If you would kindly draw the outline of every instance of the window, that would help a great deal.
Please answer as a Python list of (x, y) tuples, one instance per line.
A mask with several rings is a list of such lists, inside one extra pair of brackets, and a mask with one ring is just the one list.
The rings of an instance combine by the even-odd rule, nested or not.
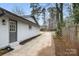
[(16, 22), (12, 21), (10, 21), (10, 32), (16, 32)]

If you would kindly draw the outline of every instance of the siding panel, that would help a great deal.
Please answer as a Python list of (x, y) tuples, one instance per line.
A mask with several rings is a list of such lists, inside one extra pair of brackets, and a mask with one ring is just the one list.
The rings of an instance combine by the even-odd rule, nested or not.
[(35, 36), (39, 34), (39, 30), (38, 27), (32, 26), (31, 30), (30, 28), (29, 30), (29, 25), (25, 23), (18, 21), (17, 25), (18, 23), (17, 28), (18, 26), (17, 32), (18, 36), (17, 34), (18, 38), (19, 43), (20, 42), (31, 37)]
[[(9, 39), (9, 32), (8, 19), (4, 17), (2, 18), (0, 18), (0, 48), (3, 48), (8, 45)], [(6, 25), (2, 25), (2, 19), (6, 19)]]

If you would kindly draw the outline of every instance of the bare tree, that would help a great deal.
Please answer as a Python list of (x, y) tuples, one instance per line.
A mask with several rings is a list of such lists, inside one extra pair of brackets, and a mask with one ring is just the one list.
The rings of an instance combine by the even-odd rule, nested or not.
[(41, 7), (39, 3), (31, 3), (30, 6), (30, 8), (32, 8), (31, 14), (33, 17), (34, 15), (36, 19), (39, 20), (39, 17), (41, 13)]
[(42, 10), (42, 14), (43, 18), (42, 16), (43, 20), (43, 25), (46, 25), (46, 9), (44, 7)]
[(50, 28), (48, 29), (55, 30), (56, 30), (57, 26), (56, 15), (57, 12), (55, 7), (50, 7), (48, 8), (49, 16), (50, 19), (48, 20), (50, 24), (49, 25)]
[(23, 16), (25, 13), (23, 9), (19, 6), (14, 6), (12, 10), (13, 12), (14, 13), (20, 16)]
[(58, 34), (58, 35), (62, 36), (62, 31), (63, 19), (63, 3), (58, 3), (60, 4), (56, 3), (57, 15), (56, 19), (57, 17), (58, 26), (57, 24), (58, 28), (58, 31), (57, 29), (58, 32), (57, 31)]

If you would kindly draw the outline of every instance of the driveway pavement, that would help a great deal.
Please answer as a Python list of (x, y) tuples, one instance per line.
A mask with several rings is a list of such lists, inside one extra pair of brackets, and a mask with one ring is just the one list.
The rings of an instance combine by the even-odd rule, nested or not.
[[(53, 33), (49, 32), (43, 32), (42, 35), (36, 38), (35, 38), (32, 40), (28, 42), (23, 45), (20, 45), (16, 47), (19, 49), (16, 49), (8, 53), (3, 55), (4, 56), (38, 56), (41, 50), (42, 50), (47, 47), (51, 47), (52, 49), (48, 51), (52, 52), (52, 55), (55, 55), (55, 51), (54, 42), (52, 38), (52, 35), (51, 34)], [(46, 52), (48, 50), (47, 48)], [(52, 41), (52, 42), (51, 43), (51, 41)], [(43, 55), (44, 55), (44, 54), (43, 53)]]

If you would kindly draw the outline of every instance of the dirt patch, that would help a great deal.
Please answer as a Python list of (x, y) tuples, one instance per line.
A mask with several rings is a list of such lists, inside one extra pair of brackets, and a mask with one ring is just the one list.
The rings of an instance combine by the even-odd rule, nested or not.
[(7, 53), (13, 50), (12, 48), (8, 47), (7, 47), (3, 49), (0, 49), (0, 56), (2, 56), (2, 55)]
[(51, 51), (51, 47), (47, 47), (45, 48), (38, 52), (40, 53), (37, 55), (42, 56), (51, 56), (52, 55)]
[(61, 38), (63, 39), (58, 39), (58, 37), (56, 36), (54, 37), (55, 49), (55, 54), (58, 56), (76, 56), (77, 54), (77, 50), (76, 50), (74, 42), (71, 40), (66, 39), (65, 37), (65, 39)]

